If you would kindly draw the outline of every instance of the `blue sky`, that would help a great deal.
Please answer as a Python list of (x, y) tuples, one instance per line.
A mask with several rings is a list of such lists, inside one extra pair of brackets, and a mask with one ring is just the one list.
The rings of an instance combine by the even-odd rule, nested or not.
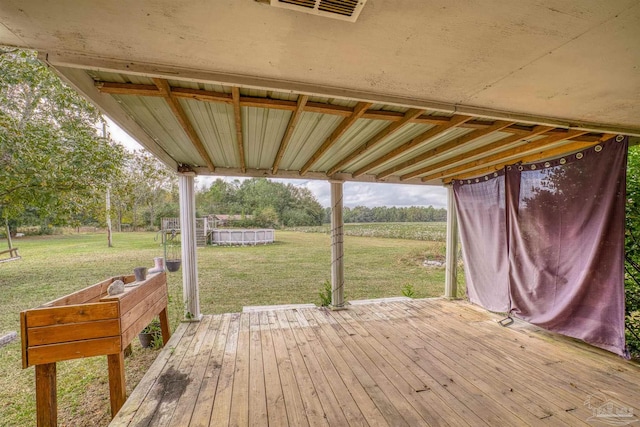
[[(446, 208), (447, 200), (447, 193), (445, 187), (435, 186), (388, 184), (382, 183), (375, 184), (370, 183), (348, 182), (344, 184), (344, 206), (350, 207), (361, 206), (373, 207), (378, 206), (395, 206), (399, 207), (418, 206), (433, 206), (437, 208)], [(307, 188), (314, 193), (320, 203), (326, 207), (330, 205), (330, 185), (328, 181), (297, 179), (293, 180), (278, 180)], [(112, 138), (130, 149), (141, 149), (140, 145), (110, 120), (107, 120), (110, 134)], [(205, 185), (218, 177), (198, 177), (197, 185)], [(230, 180), (238, 178), (224, 178)]]

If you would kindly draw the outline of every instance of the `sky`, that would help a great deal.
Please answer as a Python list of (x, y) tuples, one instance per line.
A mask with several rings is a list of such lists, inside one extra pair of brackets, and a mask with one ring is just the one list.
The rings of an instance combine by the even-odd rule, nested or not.
[[(375, 183), (345, 182), (343, 190), (344, 197), (343, 202), (345, 207), (366, 206), (366, 207), (387, 206), (405, 207), (414, 206), (432, 206), (436, 208), (446, 208), (447, 202), (447, 193), (444, 187), (434, 186)], [(308, 188), (316, 197), (320, 204), (324, 207), (330, 206), (330, 185), (328, 181), (299, 179), (274, 179), (278, 181)], [(132, 150), (141, 149), (140, 145), (124, 131), (107, 118), (108, 130), (111, 135), (112, 139)], [(203, 176), (196, 178), (196, 185), (200, 187), (208, 184), (219, 177)], [(230, 181), (236, 179), (243, 179), (235, 177), (223, 178)]]

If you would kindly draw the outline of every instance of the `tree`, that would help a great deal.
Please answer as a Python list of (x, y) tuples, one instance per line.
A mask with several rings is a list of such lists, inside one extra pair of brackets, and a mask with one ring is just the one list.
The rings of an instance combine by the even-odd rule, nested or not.
[(640, 356), (640, 151), (639, 146), (630, 147), (628, 154), (627, 183), (626, 225), (625, 244), (625, 285), (626, 307), (627, 343), (636, 356)]
[(99, 112), (63, 83), (43, 64), (37, 60), (34, 53), (22, 50), (0, 50), (0, 216), (16, 220), (28, 209), (39, 218), (58, 224), (71, 224), (94, 207), (98, 200), (103, 201), (105, 185), (117, 175), (123, 150), (98, 135), (97, 127), (102, 121)]
[(253, 220), (242, 221), (246, 225), (250, 224), (262, 227), (281, 225), (289, 226), (304, 225), (320, 225), (324, 217), (324, 210), (310, 190), (292, 185), (268, 180), (264, 178), (254, 178), (242, 182), (238, 181), (229, 182), (218, 179), (207, 188), (200, 190), (196, 196), (197, 209), (200, 215), (217, 214), (236, 214), (253, 215)]
[(117, 230), (122, 231), (123, 220), (131, 221), (132, 230), (141, 225), (149, 227), (159, 226), (159, 218), (168, 211), (172, 212), (176, 210), (172, 208), (165, 208), (166, 204), (172, 205), (176, 200), (177, 177), (172, 171), (148, 153), (143, 151), (136, 151), (125, 155), (119, 179), (113, 182), (112, 203), (115, 207)]

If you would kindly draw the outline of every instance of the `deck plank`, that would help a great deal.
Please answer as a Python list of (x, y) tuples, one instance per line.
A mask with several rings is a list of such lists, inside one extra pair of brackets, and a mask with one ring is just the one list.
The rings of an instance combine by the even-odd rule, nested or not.
[(248, 423), (252, 426), (258, 426), (264, 423), (264, 420), (268, 419), (265, 384), (265, 369), (263, 361), (261, 333), (259, 316), (258, 312), (251, 312), (249, 316), (250, 347), (249, 352), (250, 358), (249, 375), (249, 418)]
[(205, 335), (199, 340), (196, 357), (192, 362), (193, 366), (188, 377), (188, 383), (184, 391), (180, 396), (172, 415), (169, 425), (177, 427), (188, 425), (193, 414), (197, 399), (203, 385), (210, 357), (218, 334), (220, 330), (220, 325), (222, 316), (214, 316), (202, 320), (203, 325), (207, 328), (202, 328)]
[(300, 310), (299, 316), (304, 316), (309, 326), (314, 332), (327, 355), (332, 368), (327, 367), (328, 370), (335, 370), (334, 374), (342, 378), (347, 390), (351, 395), (367, 424), (373, 426), (384, 426), (389, 424), (380, 411), (359, 380), (357, 373), (352, 369), (353, 365), (347, 362), (344, 355), (344, 346), (339, 339), (337, 343), (330, 339), (326, 332), (322, 328), (314, 317), (313, 312), (318, 310)]
[[(477, 342), (477, 346), (470, 346), (464, 350), (445, 341), (442, 342), (447, 351), (456, 356), (458, 360), (465, 360), (469, 362), (467, 366), (474, 376), (476, 372), (486, 378), (494, 378), (497, 382), (495, 386), (507, 389), (516, 396), (522, 407), (528, 409), (546, 422), (559, 419), (559, 423), (566, 425), (584, 425), (585, 416), (581, 417), (575, 411), (578, 404), (582, 405), (583, 399), (568, 395), (563, 390), (555, 388), (547, 382), (541, 382), (539, 373), (530, 369), (530, 363), (517, 363), (501, 358), (488, 356), (489, 348), (484, 351), (478, 350), (487, 344), (485, 339), (484, 343)], [(429, 319), (424, 314), (408, 320), (416, 334), (424, 341), (428, 340), (430, 336), (447, 331), (447, 326), (438, 324)], [(555, 397), (552, 402), (548, 400), (548, 391), (553, 391)], [(473, 342), (473, 338), (469, 336), (469, 342)], [(509, 372), (508, 376), (505, 371)]]
[(189, 425), (193, 427), (205, 427), (209, 426), (218, 384), (224, 358), (225, 350), (231, 322), (231, 314), (225, 314), (220, 316), (220, 323), (213, 339), (213, 345), (208, 356), (208, 360), (202, 380), (197, 398), (196, 398)]
[(310, 373), (305, 363), (303, 355), (299, 349), (292, 331), (290, 328), (288, 320), (282, 311), (275, 311), (268, 314), (276, 319), (274, 325), (278, 325), (284, 339), (292, 366), (292, 371), (294, 372), (300, 393), (304, 404), (306, 416), (310, 426), (328, 426), (327, 417), (321, 403)]
[(240, 320), (236, 353), (235, 369), (233, 375), (233, 386), (231, 404), (229, 419), (229, 425), (235, 427), (247, 426), (249, 421), (249, 380), (250, 358), (250, 313), (241, 313)]
[[(497, 325), (498, 316), (465, 302), (440, 299), (398, 301), (379, 301), (352, 306), (343, 311), (312, 308), (297, 308), (205, 316), (201, 322), (181, 324), (111, 424), (115, 426), (303, 426), (470, 426), (493, 425), (568, 426), (591, 425), (597, 406), (609, 399), (615, 407), (626, 408), (637, 417), (640, 410), (640, 365), (595, 348), (520, 322), (506, 329)], [(588, 407), (585, 403), (590, 399), (598, 405)]]
[(221, 368), (216, 391), (213, 403), (213, 407), (209, 425), (212, 426), (227, 426), (230, 422), (230, 414), (234, 379), (234, 375), (238, 344), (240, 324), (240, 314), (232, 314), (230, 320), (230, 325)]
[(274, 344), (274, 349), (276, 356), (286, 408), (288, 420), (290, 426), (309, 426), (305, 405), (294, 371), (294, 367), (288, 352), (284, 336), (274, 312), (270, 311), (265, 313), (261, 320), (261, 326), (265, 320), (270, 329)]
[[(275, 346), (266, 312), (261, 312), (256, 314), (260, 331), (262, 358), (264, 373), (265, 397), (266, 401), (268, 425), (275, 426), (288, 426), (289, 424), (285, 402), (285, 396), (283, 390), (283, 382), (280, 378), (281, 374), (278, 369), (278, 360), (276, 354)], [(265, 420), (257, 420), (263, 424)], [(281, 375), (285, 376), (287, 375), (284, 371)], [(303, 410), (301, 402), (300, 406)]]

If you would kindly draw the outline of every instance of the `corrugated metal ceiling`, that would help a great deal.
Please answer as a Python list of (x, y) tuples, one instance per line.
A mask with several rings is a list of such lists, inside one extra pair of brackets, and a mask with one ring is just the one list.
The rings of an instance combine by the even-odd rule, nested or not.
[[(163, 92), (161, 81), (150, 77), (92, 70), (87, 72), (100, 92), (115, 99), (127, 115), (177, 163), (200, 173), (256, 176), (330, 178), (348, 180), (380, 181), (435, 184), (474, 172), (485, 173), (487, 169), (500, 167), (505, 161), (515, 162), (534, 153), (565, 146), (568, 151), (595, 144), (607, 135), (536, 126), (526, 123), (500, 122), (485, 118), (463, 117), (450, 112), (411, 109), (407, 106), (373, 103), (359, 114), (359, 107), (367, 100), (345, 99), (242, 87), (236, 92), (228, 85), (168, 78), (168, 93)], [(239, 133), (245, 158), (240, 158)], [(436, 179), (422, 180), (435, 174), (439, 174)]]

